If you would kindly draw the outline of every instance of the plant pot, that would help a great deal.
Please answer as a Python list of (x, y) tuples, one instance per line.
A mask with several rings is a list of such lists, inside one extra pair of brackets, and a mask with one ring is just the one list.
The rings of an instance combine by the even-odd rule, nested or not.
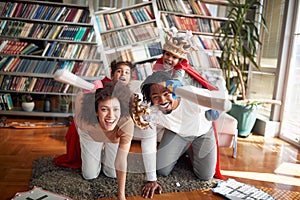
[(25, 111), (29, 112), (33, 111), (35, 104), (34, 102), (22, 102), (22, 109)]
[(246, 137), (250, 135), (255, 123), (257, 115), (258, 109), (258, 107), (254, 105), (255, 106), (248, 105), (232, 104), (232, 108), (231, 109), (228, 113), (236, 119), (237, 119), (238, 123), (238, 135), (242, 137)]

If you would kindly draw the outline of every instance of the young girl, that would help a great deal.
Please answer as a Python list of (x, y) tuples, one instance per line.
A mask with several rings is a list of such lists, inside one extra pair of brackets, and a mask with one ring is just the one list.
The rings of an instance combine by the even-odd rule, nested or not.
[(170, 31), (166, 31), (167, 35), (166, 41), (163, 47), (163, 53), (162, 57), (157, 60), (153, 68), (153, 72), (160, 71), (164, 71), (169, 72), (173, 79), (178, 79), (184, 85), (192, 85), (197, 87), (206, 88), (210, 90), (218, 90), (218, 88), (211, 84), (194, 69), (189, 63), (187, 59), (187, 56), (192, 47), (187, 39), (192, 36), (189, 32), (184, 35), (177, 34), (177, 29), (171, 29)]
[[(127, 163), (127, 156), (130, 148), (131, 140), (133, 136), (134, 125), (129, 112), (129, 106), (131, 95), (130, 88), (118, 82), (103, 82), (103, 88), (97, 89), (95, 93), (84, 93), (82, 92), (77, 94), (75, 104), (75, 121), (80, 139), (82, 166), (81, 168), (83, 177), (88, 180), (97, 178), (102, 168), (105, 175), (113, 178), (117, 177), (118, 189), (118, 200), (125, 200), (125, 187)], [(117, 149), (117, 153), (112, 157), (105, 156), (107, 151), (114, 150), (115, 146)], [(109, 166), (109, 163), (115, 166)], [(108, 147), (112, 144), (112, 148)]]

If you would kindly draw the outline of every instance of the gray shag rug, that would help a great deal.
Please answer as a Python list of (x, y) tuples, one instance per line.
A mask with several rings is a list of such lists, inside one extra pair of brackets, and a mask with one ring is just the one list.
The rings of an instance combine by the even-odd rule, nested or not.
[[(111, 198), (117, 196), (117, 183), (115, 179), (106, 177), (102, 172), (97, 179), (91, 180), (83, 180), (80, 169), (73, 169), (56, 166), (53, 161), (53, 157), (40, 157), (33, 162), (32, 175), (30, 182), (30, 189), (34, 186), (39, 186), (48, 191), (67, 196), (75, 200), (90, 200), (100, 198)], [(206, 189), (215, 187), (220, 180), (218, 179), (213, 179), (209, 181), (199, 181), (191, 170), (188, 160), (183, 157), (179, 161), (170, 175), (166, 177), (158, 176), (158, 181), (163, 188), (163, 193), (179, 192)], [(146, 183), (144, 173), (127, 173), (126, 190), (126, 196), (137, 196), (141, 195), (141, 190), (144, 184)]]

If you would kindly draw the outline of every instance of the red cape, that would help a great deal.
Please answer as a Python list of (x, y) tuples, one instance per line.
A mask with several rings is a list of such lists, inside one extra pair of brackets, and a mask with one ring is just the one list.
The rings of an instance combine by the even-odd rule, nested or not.
[[(198, 81), (204, 88), (211, 90), (217, 90), (219, 89), (209, 83), (206, 79), (199, 74), (196, 70), (189, 65), (187, 60), (185, 59), (184, 59), (174, 67), (174, 70), (183, 70), (188, 73), (191, 77)], [(153, 68), (153, 72), (154, 71), (164, 70), (163, 65), (163, 59), (161, 58), (159, 58), (156, 62)]]

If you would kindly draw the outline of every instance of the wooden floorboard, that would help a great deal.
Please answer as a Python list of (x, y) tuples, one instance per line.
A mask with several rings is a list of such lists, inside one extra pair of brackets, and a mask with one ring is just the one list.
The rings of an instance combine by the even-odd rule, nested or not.
[[(277, 199), (300, 199), (299, 193), (300, 189), (300, 174), (293, 176), (279, 174), (275, 174), (275, 170), (281, 163), (288, 162), (300, 164), (299, 149), (277, 138), (266, 138), (262, 136), (252, 135), (247, 138), (238, 138), (238, 142), (237, 159), (232, 158), (232, 149), (226, 148), (221, 148), (220, 152), (222, 173), (228, 178), (233, 178), (238, 181), (255, 186), (278, 194), (285, 193)], [(65, 135), (68, 127), (60, 128), (26, 129), (0, 128), (0, 200), (4, 200), (11, 199), (16, 193), (28, 190), (28, 186), (31, 175), (31, 171), (32, 163), (36, 158), (44, 156), (55, 156), (65, 153), (66, 149)], [(179, 199), (183, 200), (204, 199), (224, 199), (208, 190), (198, 191), (155, 195), (154, 199), (159, 200)], [(134, 142), (131, 151), (140, 151), (140, 147), (138, 142)], [(144, 198), (136, 196), (134, 197), (128, 197), (127, 200), (140, 200)]]

